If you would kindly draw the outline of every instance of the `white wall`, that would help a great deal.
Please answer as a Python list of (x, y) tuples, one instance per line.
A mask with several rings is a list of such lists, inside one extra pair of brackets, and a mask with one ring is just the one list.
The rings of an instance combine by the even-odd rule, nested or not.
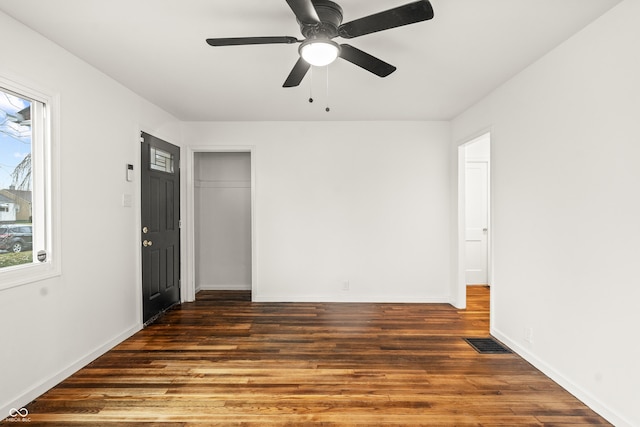
[(196, 153), (194, 162), (195, 252), (195, 289), (250, 290), (252, 282), (251, 219), (251, 158), (248, 152), (228, 152), (218, 153)]
[[(450, 293), (449, 210), (449, 123), (385, 122), (274, 122), (267, 123), (183, 123), (183, 139), (192, 148), (218, 146), (253, 146), (252, 157), (255, 169), (255, 251), (257, 276), (254, 281), (253, 298), (262, 301), (448, 301)], [(343, 285), (348, 281), (350, 290), (344, 292)]]
[[(640, 346), (638, 342), (640, 287), (637, 270), (640, 260), (640, 169), (637, 162), (640, 157), (640, 27), (637, 22), (640, 12), (640, 1), (627, 0), (517, 76), (453, 121), (453, 139), (459, 144), (482, 129), (491, 128), (492, 152), (494, 274), (493, 288), (493, 333), (513, 347), (535, 365), (617, 425), (640, 425), (640, 367)], [(532, 343), (524, 340), (527, 329), (533, 332)]]
[[(137, 138), (141, 129), (178, 144), (180, 135), (178, 121), (104, 75), (0, 12), (0, 39), (18, 41), (3, 44), (0, 75), (60, 97), (59, 151), (61, 160), (57, 171), (60, 177), (59, 214), (61, 251), (51, 255), (62, 258), (62, 276), (0, 291), (0, 419), (4, 418), (11, 407), (20, 407), (116, 343), (138, 330), (141, 324), (138, 229), (139, 225), (139, 177), (133, 183), (125, 182), (125, 165), (132, 162), (139, 176), (139, 145)], [(132, 194), (134, 208), (123, 208), (122, 194)]]

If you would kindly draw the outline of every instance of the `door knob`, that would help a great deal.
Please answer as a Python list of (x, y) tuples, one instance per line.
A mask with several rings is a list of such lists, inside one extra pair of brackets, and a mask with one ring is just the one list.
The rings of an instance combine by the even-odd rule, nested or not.
[(147, 247), (152, 246), (153, 242), (149, 240), (144, 240), (142, 243), (144, 247)]

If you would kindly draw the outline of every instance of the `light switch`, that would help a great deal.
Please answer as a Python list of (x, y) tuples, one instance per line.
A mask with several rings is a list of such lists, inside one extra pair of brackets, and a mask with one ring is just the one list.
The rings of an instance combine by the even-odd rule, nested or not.
[(122, 203), (123, 207), (132, 207), (132, 195), (130, 194), (123, 194), (122, 199)]

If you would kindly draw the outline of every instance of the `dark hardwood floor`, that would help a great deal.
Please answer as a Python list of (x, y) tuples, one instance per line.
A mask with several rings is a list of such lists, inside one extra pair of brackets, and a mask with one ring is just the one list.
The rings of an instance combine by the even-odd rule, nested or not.
[(437, 426), (564, 426), (609, 425), (606, 421), (515, 354), (480, 355), (461, 338), (489, 336), (489, 288), (470, 287), (468, 294), (468, 310), (457, 310), (446, 304), (251, 303), (248, 292), (200, 292), (197, 301), (171, 310), (158, 321), (103, 356), (27, 406), (31, 425), (60, 426), (86, 425), (91, 426), (138, 425), (184, 426), (195, 425), (230, 426), (291, 426), (308, 425), (339, 426), (412, 425)]

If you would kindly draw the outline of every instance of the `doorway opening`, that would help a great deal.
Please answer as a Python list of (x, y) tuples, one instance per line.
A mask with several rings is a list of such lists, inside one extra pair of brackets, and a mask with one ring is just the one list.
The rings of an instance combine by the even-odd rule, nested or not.
[(458, 224), (459, 228), (458, 275), (458, 305), (466, 307), (466, 300), (467, 286), (490, 286), (492, 281), (491, 260), (491, 193), (490, 161), (491, 143), (490, 133), (486, 133), (459, 146), (458, 151)]
[(204, 290), (252, 292), (253, 283), (252, 178), (251, 151), (215, 151), (213, 152), (194, 152), (193, 170), (194, 254), (194, 271), (195, 293)]

